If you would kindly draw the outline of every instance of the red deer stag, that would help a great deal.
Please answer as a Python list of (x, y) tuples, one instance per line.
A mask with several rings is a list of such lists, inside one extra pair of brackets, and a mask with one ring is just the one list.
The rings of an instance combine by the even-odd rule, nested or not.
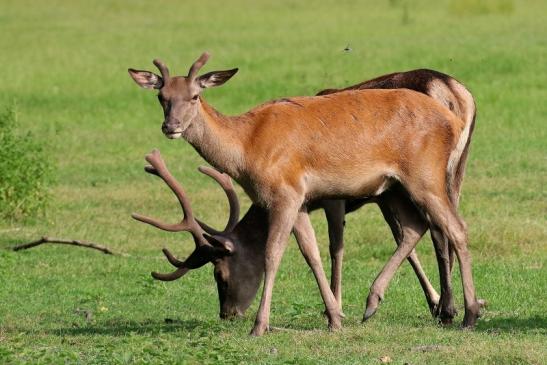
[(181, 205), (184, 217), (180, 224), (166, 224), (152, 218), (133, 213), (133, 218), (164, 230), (174, 232), (187, 231), (192, 234), (196, 247), (193, 253), (185, 261), (180, 261), (167, 249), (163, 250), (168, 261), (178, 269), (171, 274), (151, 273), (155, 279), (166, 281), (176, 280), (184, 275), (191, 269), (196, 269), (210, 262), (215, 266), (214, 275), (218, 289), (220, 308), (220, 318), (227, 318), (243, 314), (254, 298), (258, 289), (264, 269), (264, 248), (267, 236), (267, 211), (253, 204), (240, 222), (239, 217), (239, 201), (229, 176), (209, 167), (200, 167), (199, 170), (219, 183), (227, 195), (230, 207), (230, 216), (224, 231), (217, 231), (194, 217), (189, 200), (182, 187), (169, 172), (158, 150), (154, 150), (144, 158), (151, 164), (145, 167), (145, 171), (161, 178), (175, 194)]
[[(211, 107), (200, 95), (205, 88), (222, 85), (236, 73), (237, 69), (210, 72), (198, 77), (198, 72), (210, 56), (205, 52), (191, 67), (187, 76), (171, 77), (167, 68), (161, 61), (155, 60), (162, 77), (147, 71), (129, 70), (131, 76), (142, 87), (159, 89), (159, 99), (164, 111), (163, 133), (169, 138), (184, 138), (213, 166), (233, 177), (244, 189), (254, 202), (268, 210), (269, 229), (265, 250), (265, 270), (263, 292), (252, 335), (262, 335), (268, 328), (272, 292), (276, 273), (290, 233), (295, 224), (303, 230), (299, 246), (317, 281), (326, 309), (330, 330), (341, 328), (341, 312), (324, 273), (317, 245), (306, 207), (306, 202), (330, 198), (356, 198), (378, 196), (397, 182), (402, 186), (428, 219), (431, 229), (440, 232), (454, 249), (460, 263), (465, 305), (464, 327), (473, 327), (479, 314), (479, 305), (475, 296), (466, 226), (458, 214), (452, 198), (454, 175), (463, 150), (461, 139), (466, 124), (429, 96), (407, 89), (385, 90), (358, 90), (313, 97), (296, 97), (263, 104), (237, 117), (224, 116)], [(403, 242), (388, 264), (397, 268), (415, 247)]]
[[(167, 231), (188, 231), (192, 233), (196, 246), (195, 250), (184, 263), (177, 259), (166, 248), (163, 251), (168, 260), (178, 269), (170, 274), (151, 273), (153, 277), (159, 280), (168, 281), (178, 279), (189, 271), (211, 262), (214, 266), (214, 276), (217, 284), (220, 308), (220, 317), (224, 319), (242, 315), (250, 305), (256, 294), (264, 271), (264, 258), (268, 227), (268, 216), (267, 211), (253, 203), (241, 221), (239, 218), (239, 200), (228, 175), (223, 174), (212, 168), (200, 167), (199, 171), (211, 177), (219, 183), (227, 195), (230, 208), (230, 217), (224, 230), (218, 231), (210, 227), (206, 224), (194, 218), (190, 204), (181, 185), (170, 174), (159, 152), (154, 150), (144, 158), (151, 164), (144, 171), (161, 177), (175, 194), (181, 204), (186, 223), (177, 225), (166, 224), (155, 219), (136, 214), (132, 214), (133, 218)], [(418, 274), (423, 276), (420, 280), (429, 282), (424, 272)], [(294, 232), (298, 238), (298, 226)]]

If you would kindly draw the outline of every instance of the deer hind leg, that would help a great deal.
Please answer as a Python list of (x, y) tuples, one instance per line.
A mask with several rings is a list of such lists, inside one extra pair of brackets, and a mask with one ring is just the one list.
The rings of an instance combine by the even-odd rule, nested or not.
[[(381, 197), (378, 202), (383, 214), (391, 229), (397, 245), (405, 238), (405, 230), (410, 228), (415, 230), (419, 233), (421, 238), (428, 228), (428, 225), (418, 209), (410, 199), (407, 192), (401, 186), (397, 186), (392, 190)], [(434, 314), (439, 302), (439, 295), (432, 285), (424, 271), (418, 258), (417, 252), (413, 249), (408, 257), (408, 260), (412, 267), (416, 275), (423, 290), (430, 312)], [(416, 247), (417, 241), (414, 245)]]
[(449, 246), (448, 241), (441, 231), (434, 226), (431, 226), (431, 236), (434, 246), (438, 263), (439, 275), (441, 286), (441, 294), (438, 306), (434, 314), (435, 316), (439, 318), (442, 324), (451, 324), (453, 319), (457, 313), (454, 304), (452, 289), (452, 269), (453, 251)]
[(325, 304), (326, 312), (329, 322), (329, 329), (336, 330), (341, 328), (341, 312), (340, 307), (330, 288), (323, 268), (317, 243), (314, 231), (307, 212), (301, 210), (298, 214), (293, 230), (300, 249), (306, 261), (312, 270), (320, 290), (322, 298)]
[(471, 257), (467, 247), (468, 243), (467, 228), (464, 222), (458, 215), (454, 206), (450, 201), (442, 184), (439, 184), (439, 190), (419, 191), (411, 192), (412, 196), (421, 207), (428, 217), (433, 230), (439, 230), (448, 240), (449, 244), (454, 250), (458, 259), (459, 263), (464, 294), (465, 312), (463, 323), (463, 327), (470, 328), (474, 326), (479, 315), (480, 305), (476, 298), (472, 274), (471, 261)]
[(383, 214), (386, 221), (389, 225), (398, 246), (397, 248), (371, 286), (369, 294), (367, 298), (367, 304), (363, 320), (364, 321), (368, 319), (375, 314), (379, 304), (382, 299), (390, 281), (399, 267), (406, 258), (408, 258), (415, 272), (424, 291), (430, 310), (436, 306), (438, 301), (438, 295), (425, 274), (414, 250), (416, 245), (427, 229), (427, 226), (408, 198), (396, 190), (387, 193), (378, 199), (378, 204)]
[(331, 289), (342, 311), (342, 269), (344, 250), (344, 238), (345, 200), (328, 200), (323, 202), (323, 206), (328, 225), (329, 243), (329, 248), (331, 263)]
[(439, 303), (440, 297), (427, 277), (425, 272), (422, 267), (417, 254), (415, 250), (413, 249), (407, 259), (412, 267), (418, 279), (424, 293), (429, 310), (432, 315), (435, 313)]
[[(454, 253), (454, 250), (449, 244), (447, 248), (448, 250), (448, 254), (450, 266), (450, 278), (451, 276), (454, 265), (454, 262), (456, 257)], [(487, 306), (487, 302), (486, 300), (481, 298), (477, 298), (477, 302), (478, 302), (481, 308), (485, 308)], [(453, 312), (457, 314), (457, 310), (453, 310), (455, 311)]]

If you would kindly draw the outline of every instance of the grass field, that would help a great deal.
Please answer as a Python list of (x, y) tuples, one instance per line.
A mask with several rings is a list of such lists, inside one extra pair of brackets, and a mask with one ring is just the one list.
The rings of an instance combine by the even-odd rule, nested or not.
[[(321, 1), (231, 2), (118, 1), (0, 1), (0, 108), (16, 104), (22, 129), (38, 134), (57, 165), (57, 180), (45, 218), (0, 222), (0, 364), (114, 363), (275, 363), (412, 364), (441, 363), (542, 364), (547, 360), (547, 234), (546, 230), (547, 60), (547, 3), (540, 1)], [(477, 100), (478, 116), (460, 210), (470, 226), (470, 241), (478, 296), (490, 302), (474, 331), (460, 331), (463, 298), (458, 274), (454, 279), (458, 309), (457, 324), (443, 329), (430, 318), (423, 295), (408, 263), (403, 265), (394, 279), (376, 316), (364, 325), (360, 322), (369, 285), (395, 248), (378, 208), (370, 205), (347, 217), (346, 256), (344, 271), (344, 330), (329, 334), (315, 281), (294, 243), (286, 250), (274, 291), (271, 325), (287, 329), (258, 338), (248, 337), (259, 300), (254, 303), (243, 320), (225, 321), (218, 320), (218, 299), (210, 265), (170, 284), (153, 281), (148, 272), (169, 270), (160, 250), (166, 244), (183, 258), (194, 246), (187, 234), (170, 235), (135, 222), (128, 217), (133, 210), (174, 220), (180, 212), (175, 200), (160, 182), (143, 174), (144, 154), (159, 147), (173, 173), (184, 183), (200, 218), (220, 227), (228, 216), (225, 199), (219, 188), (195, 169), (204, 162), (186, 142), (166, 140), (160, 130), (162, 115), (154, 94), (139, 89), (127, 75), (127, 67), (155, 70), (150, 60), (160, 56), (175, 74), (185, 74), (192, 61), (205, 49), (213, 54), (204, 71), (240, 67), (240, 72), (222, 88), (205, 91), (205, 98), (222, 112), (233, 115), (269, 99), (294, 95), (310, 95), (323, 88), (348, 85), (389, 72), (425, 67), (451, 74), (469, 87)], [(125, 256), (108, 256), (91, 250), (51, 245), (20, 252), (10, 252), (10, 246), (46, 235), (102, 242)], [(439, 283), (430, 239), (424, 239), (417, 250), (432, 282)], [(326, 269), (328, 265), (326, 224), (322, 214), (312, 214)]]

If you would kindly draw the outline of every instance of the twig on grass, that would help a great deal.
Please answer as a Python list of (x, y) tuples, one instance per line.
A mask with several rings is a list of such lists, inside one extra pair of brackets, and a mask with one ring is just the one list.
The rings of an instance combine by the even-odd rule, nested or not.
[(305, 333), (318, 332), (321, 330), (315, 329), (297, 329), (285, 327), (283, 327), (269, 326), (269, 331), (274, 332), (280, 332), (299, 333)]
[(16, 228), (9, 228), (0, 230), (0, 233), (4, 233), (8, 232), (19, 231), (22, 229), (18, 227), (14, 227)]
[(286, 332), (297, 332), (299, 331), (291, 328), (279, 327), (270, 326), (269, 329), (270, 331), (275, 332), (273, 331)]
[(13, 247), (13, 251), (23, 250), (38, 246), (47, 243), (62, 244), (71, 245), (89, 248), (93, 249), (98, 250), (106, 254), (115, 255), (115, 253), (106, 247), (102, 245), (91, 242), (76, 240), (52, 238), (44, 236), (39, 239), (28, 243), (18, 245)]

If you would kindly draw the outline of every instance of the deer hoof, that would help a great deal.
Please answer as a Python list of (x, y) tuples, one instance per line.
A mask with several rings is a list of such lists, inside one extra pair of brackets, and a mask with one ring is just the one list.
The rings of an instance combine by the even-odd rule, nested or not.
[(452, 324), (453, 318), (457, 315), (457, 311), (454, 306), (454, 304), (452, 300), (445, 296), (441, 296), (439, 303), (437, 306), (435, 313), (434, 312), (435, 317), (439, 318), (441, 324), (448, 325)]
[(462, 329), (467, 330), (473, 330), (475, 327), (476, 322), (476, 318), (464, 318), (464, 320), (462, 323)]
[(452, 313), (447, 313), (440, 311), (442, 312), (438, 315), (439, 323), (444, 326), (448, 326), (452, 324), (455, 315)]
[(480, 313), (480, 304), (477, 302), (473, 305), (468, 308), (466, 308), (464, 318), (462, 324), (462, 328), (464, 329), (468, 329), (470, 330), (474, 328)]
[(453, 322), (453, 318), (449, 317), (445, 317), (441, 316), (439, 319), (439, 323), (444, 326), (448, 326), (452, 324)]
[(364, 316), (363, 317), (363, 322), (364, 322), (373, 316), (376, 312), (378, 308), (378, 306), (382, 299), (379, 295), (374, 293), (370, 293), (367, 299), (367, 305)]
[(259, 337), (263, 335), (268, 329), (268, 327), (269, 326), (258, 323), (257, 322), (250, 333), (251, 336), (255, 337)]
[(329, 326), (328, 324), (329, 331), (333, 332), (341, 330), (342, 326), (341, 322), (341, 318), (336, 319), (338, 320), (333, 320), (329, 321)]
[(433, 317), (436, 317), (439, 310), (439, 308), (440, 298), (435, 298), (437, 299), (428, 300), (428, 305), (430, 312)]

